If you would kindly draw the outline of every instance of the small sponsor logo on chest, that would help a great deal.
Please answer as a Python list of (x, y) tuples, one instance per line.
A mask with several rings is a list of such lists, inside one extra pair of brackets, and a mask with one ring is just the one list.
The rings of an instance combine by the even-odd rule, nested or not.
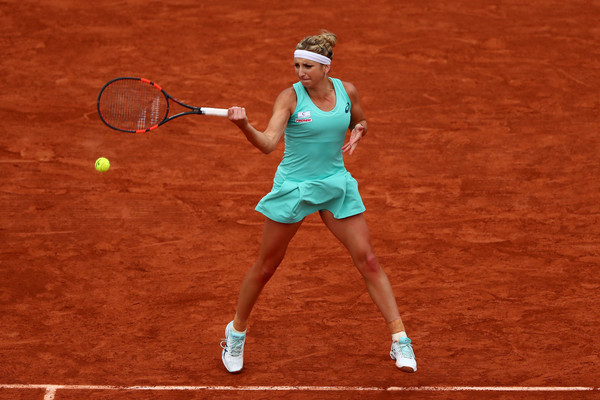
[(297, 113), (297, 117), (295, 121), (297, 123), (305, 123), (312, 122), (311, 114), (310, 111), (302, 111)]

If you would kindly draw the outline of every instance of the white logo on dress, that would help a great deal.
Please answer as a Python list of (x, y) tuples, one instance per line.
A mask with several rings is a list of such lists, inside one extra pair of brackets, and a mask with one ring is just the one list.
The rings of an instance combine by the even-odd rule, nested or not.
[(297, 117), (295, 121), (297, 123), (301, 123), (312, 122), (311, 115), (310, 111), (300, 111), (302, 112), (298, 112)]

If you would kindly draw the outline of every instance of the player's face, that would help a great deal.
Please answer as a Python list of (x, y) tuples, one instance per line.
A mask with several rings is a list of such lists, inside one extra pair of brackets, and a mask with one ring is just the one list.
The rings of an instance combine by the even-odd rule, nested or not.
[(324, 65), (314, 61), (301, 58), (294, 58), (294, 64), (296, 73), (303, 86), (307, 87), (311, 87), (317, 84), (323, 80), (329, 70), (329, 66)]

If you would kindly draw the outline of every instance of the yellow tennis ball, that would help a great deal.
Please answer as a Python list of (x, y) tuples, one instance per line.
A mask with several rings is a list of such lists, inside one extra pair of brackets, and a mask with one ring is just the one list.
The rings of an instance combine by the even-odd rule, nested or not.
[(96, 170), (100, 172), (107, 172), (110, 167), (110, 163), (108, 159), (103, 157), (101, 157), (96, 160), (95, 165)]

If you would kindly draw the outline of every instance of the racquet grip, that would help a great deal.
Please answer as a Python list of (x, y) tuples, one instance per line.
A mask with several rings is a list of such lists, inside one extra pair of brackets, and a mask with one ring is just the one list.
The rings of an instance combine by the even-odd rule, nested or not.
[(201, 110), (204, 115), (213, 116), (227, 117), (228, 115), (228, 109), (212, 108), (202, 107)]

